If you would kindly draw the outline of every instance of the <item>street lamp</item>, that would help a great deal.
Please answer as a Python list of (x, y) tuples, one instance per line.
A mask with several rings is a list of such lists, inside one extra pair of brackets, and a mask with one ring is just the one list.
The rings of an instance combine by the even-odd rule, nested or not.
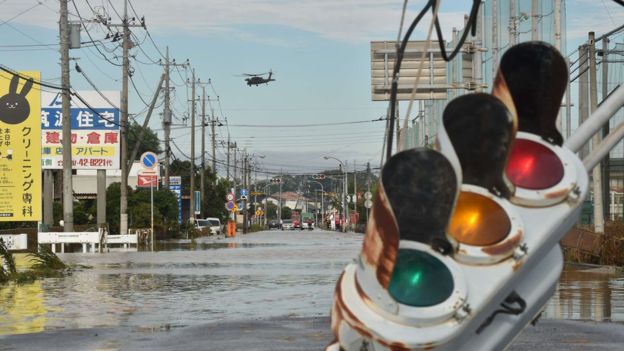
[(343, 175), (344, 179), (343, 184), (343, 194), (342, 198), (343, 206), (343, 217), (342, 215), (343, 220), (341, 226), (342, 231), (346, 233), (346, 209), (347, 203), (346, 199), (347, 189), (346, 168), (344, 163), (340, 160), (337, 158), (330, 156), (326, 156), (322, 157), (326, 160), (331, 159), (338, 161), (343, 171)]

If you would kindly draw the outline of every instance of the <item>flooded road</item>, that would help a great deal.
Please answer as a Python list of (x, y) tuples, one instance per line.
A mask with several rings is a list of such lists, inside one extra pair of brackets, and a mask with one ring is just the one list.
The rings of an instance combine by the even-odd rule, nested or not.
[[(104, 254), (61, 254), (61, 258), (68, 263), (90, 266), (64, 278), (51, 278), (20, 286), (11, 285), (0, 289), (0, 335), (29, 333), (65, 329), (120, 327), (140, 331), (161, 331), (216, 322), (264, 319), (274, 317), (328, 317), (335, 283), (342, 269), (360, 252), (362, 234), (315, 231), (268, 231), (225, 239), (204, 238), (193, 245), (183, 242), (161, 243), (156, 252), (112, 252)], [(624, 275), (608, 274), (567, 266), (556, 294), (547, 308), (544, 318), (624, 321)]]
[(555, 294), (551, 299), (544, 314), (545, 318), (620, 322), (624, 322), (624, 274), (612, 271), (605, 268), (573, 265), (567, 265), (562, 274)]
[(185, 243), (164, 243), (157, 252), (112, 252), (104, 254), (80, 253), (58, 255), (67, 263), (86, 265), (93, 268), (76, 270), (70, 277), (52, 278), (21, 286), (12, 285), (0, 289), (0, 335), (39, 332), (46, 330), (103, 327), (127, 327), (140, 330), (162, 330), (219, 321), (268, 318), (278, 316), (311, 317), (328, 315), (335, 282), (343, 268), (360, 251), (361, 235), (316, 231), (270, 231), (218, 240), (213, 239), (199, 240), (196, 246)]

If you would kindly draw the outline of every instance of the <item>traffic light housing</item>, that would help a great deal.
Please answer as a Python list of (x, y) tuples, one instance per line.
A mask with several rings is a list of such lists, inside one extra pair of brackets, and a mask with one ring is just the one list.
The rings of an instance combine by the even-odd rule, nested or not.
[[(470, 94), (449, 102), (443, 117), (444, 128), (439, 131), (436, 150), (414, 149), (401, 152), (390, 158), (384, 166), (359, 259), (344, 270), (337, 283), (332, 310), (332, 329), (336, 340), (326, 350), (499, 350), (505, 348), (522, 329), (539, 314), (554, 292), (563, 264), (559, 240), (575, 224), (588, 189), (587, 172), (580, 160), (569, 150), (560, 146), (560, 136), (554, 125), (567, 73), (565, 62), (554, 48), (545, 43), (531, 42), (510, 48), (502, 58), (493, 94)], [(440, 160), (434, 167), (425, 160)]]
[(326, 175), (324, 174), (314, 174), (313, 177), (313, 179), (318, 180), (322, 180), (326, 178)]

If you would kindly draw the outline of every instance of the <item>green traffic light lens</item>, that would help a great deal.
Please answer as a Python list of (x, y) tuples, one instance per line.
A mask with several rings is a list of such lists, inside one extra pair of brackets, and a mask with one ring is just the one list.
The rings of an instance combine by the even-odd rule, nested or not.
[(410, 249), (399, 249), (396, 263), (393, 272), (388, 291), (393, 298), (398, 302), (407, 305), (417, 307), (427, 307), (434, 306), (443, 302), (449, 298), (453, 292), (454, 286), (454, 281), (451, 272), (444, 263), (432, 255), (422, 251)]

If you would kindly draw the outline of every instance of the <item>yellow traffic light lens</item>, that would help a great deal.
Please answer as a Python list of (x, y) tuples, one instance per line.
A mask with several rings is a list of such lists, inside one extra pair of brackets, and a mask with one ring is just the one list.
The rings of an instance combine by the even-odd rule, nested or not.
[(449, 234), (459, 242), (464, 244), (476, 246), (488, 246), (501, 241), (507, 237), (511, 228), (511, 221), (506, 211), (497, 203), (492, 199), (476, 193), (462, 191), (458, 199), (454, 214), (449, 227)]

